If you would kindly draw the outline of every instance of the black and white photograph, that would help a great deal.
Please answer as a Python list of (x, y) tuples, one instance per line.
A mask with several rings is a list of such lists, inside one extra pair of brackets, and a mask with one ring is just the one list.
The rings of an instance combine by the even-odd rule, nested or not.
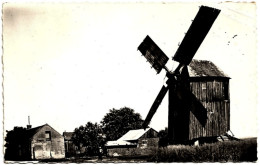
[(256, 2), (211, 1), (153, 1), (128, 2), (118, 1), (88, 1), (54, 2), (4, 1), (2, 5), (2, 144), (2, 162), (7, 164), (20, 163), (26, 164), (61, 163), (162, 163), (247, 162), (254, 163), (258, 162), (258, 100), (258, 67), (257, 45), (259, 45), (257, 26), (257, 11), (259, 7)]

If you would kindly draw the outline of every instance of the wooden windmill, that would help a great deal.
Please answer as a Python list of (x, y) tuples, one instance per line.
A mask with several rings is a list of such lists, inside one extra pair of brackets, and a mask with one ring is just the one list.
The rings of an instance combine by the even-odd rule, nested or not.
[[(159, 93), (151, 107), (149, 112), (143, 124), (143, 128), (147, 128), (152, 118), (167, 92), (169, 89), (168, 122), (168, 138), (170, 144), (182, 144), (192, 139), (202, 136), (218, 136), (229, 129), (229, 113), (225, 118), (228, 122), (220, 127), (212, 127), (211, 125), (218, 125), (219, 120), (220, 116), (216, 117), (212, 116), (209, 123), (209, 111), (206, 103), (202, 103), (201, 99), (197, 98), (191, 90), (189, 73), (187, 67), (191, 62), (193, 57), (203, 41), (221, 10), (204, 6), (201, 6), (197, 14), (173, 58), (174, 61), (180, 62), (178, 66), (172, 73), (165, 65), (169, 59), (148, 35), (139, 46), (138, 49), (144, 56), (156, 71), (159, 74), (162, 69), (166, 70), (166, 75), (168, 78), (166, 85), (163, 85)], [(201, 131), (201, 133), (194, 133), (194, 131)], [(227, 105), (223, 103), (219, 104), (229, 106), (229, 102)], [(218, 129), (218, 131), (212, 131), (212, 129)], [(211, 81), (215, 83), (215, 79)], [(210, 126), (206, 125), (210, 123)]]

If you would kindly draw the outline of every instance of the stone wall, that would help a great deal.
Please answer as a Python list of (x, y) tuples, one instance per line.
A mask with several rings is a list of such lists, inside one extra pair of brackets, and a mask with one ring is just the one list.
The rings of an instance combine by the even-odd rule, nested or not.
[(141, 138), (138, 140), (138, 144), (137, 148), (145, 148), (158, 147), (159, 145), (159, 138)]
[(143, 148), (145, 149), (139, 148), (114, 148), (112, 149), (108, 149), (107, 152), (108, 156), (114, 157), (121, 156), (139, 156), (143, 155), (141, 156), (149, 155), (153, 154), (157, 148)]
[[(65, 158), (64, 138), (64, 137), (47, 125), (40, 130), (40, 131), (34, 135), (32, 140), (31, 147), (32, 159), (60, 159)], [(48, 132), (49, 130), (51, 138), (50, 139), (46, 138), (46, 131)]]
[(141, 156), (149, 155), (153, 154), (158, 147), (159, 138), (143, 138), (138, 140), (138, 144), (136, 148), (127, 148), (126, 146), (122, 146), (122, 148), (113, 148), (107, 149), (107, 152), (108, 156), (114, 157), (119, 156)]

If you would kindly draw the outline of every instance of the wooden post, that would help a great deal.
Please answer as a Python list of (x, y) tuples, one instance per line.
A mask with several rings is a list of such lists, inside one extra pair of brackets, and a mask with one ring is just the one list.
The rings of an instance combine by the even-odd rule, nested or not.
[(189, 111), (187, 104), (188, 106), (189, 99), (187, 99), (187, 95), (185, 92), (184, 88), (186, 88), (185, 82), (181, 80), (176, 80), (174, 76), (172, 75), (167, 83), (169, 88), (169, 104), (168, 111), (169, 109), (168, 116), (168, 136), (169, 144), (185, 144), (185, 142), (189, 140)]

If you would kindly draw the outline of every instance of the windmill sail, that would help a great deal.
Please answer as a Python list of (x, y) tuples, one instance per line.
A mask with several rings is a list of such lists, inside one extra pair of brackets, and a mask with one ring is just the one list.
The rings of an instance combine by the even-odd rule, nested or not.
[(169, 144), (181, 144), (189, 139), (190, 123), (190, 110), (204, 128), (207, 121), (207, 110), (191, 91), (190, 86), (189, 75), (187, 67), (190, 63), (195, 54), (203, 41), (220, 12), (220, 10), (204, 6), (201, 6), (196, 16), (178, 49), (174, 55), (173, 60), (179, 62), (179, 66), (176, 68), (174, 72), (170, 72), (165, 66), (168, 60), (168, 58), (161, 50), (153, 41), (148, 35), (140, 45), (139, 45), (138, 49), (144, 56), (152, 66), (159, 74), (162, 68), (166, 69), (168, 79), (167, 83), (167, 87), (163, 86), (155, 100), (143, 124), (143, 128), (147, 128), (147, 127), (153, 116), (156, 112), (163, 99), (169, 89), (169, 100), (168, 131), (168, 136)]
[(182, 64), (189, 65), (189, 64), (200, 46), (209, 31), (215, 20), (220, 12), (221, 11), (217, 9), (204, 6), (201, 6), (195, 18), (190, 27), (183, 40), (175, 54), (173, 58), (173, 60), (180, 62)]
[(204, 127), (206, 123), (208, 118), (207, 115), (207, 110), (202, 104), (196, 97), (195, 95), (190, 92), (189, 95), (190, 93), (190, 109), (191, 111), (203, 127)]
[(138, 49), (144, 56), (156, 71), (158, 75), (160, 72), (167, 62), (169, 58), (165, 55), (165, 54), (155, 43), (151, 38), (147, 35), (145, 39), (143, 41), (139, 46)]
[(181, 85), (182, 83), (182, 92), (184, 96), (185, 94), (185, 103), (187, 106), (187, 107), (194, 115), (203, 127), (204, 127), (207, 121), (207, 111), (205, 107), (202, 104), (190, 90), (190, 83), (188, 79), (189, 79), (189, 75), (187, 66), (183, 68), (181, 74), (182, 80)]
[(147, 128), (148, 124), (149, 124), (153, 116), (157, 110), (162, 101), (168, 90), (168, 87), (166, 87), (163, 85), (159, 93), (150, 109), (150, 110), (143, 124), (143, 128)]

